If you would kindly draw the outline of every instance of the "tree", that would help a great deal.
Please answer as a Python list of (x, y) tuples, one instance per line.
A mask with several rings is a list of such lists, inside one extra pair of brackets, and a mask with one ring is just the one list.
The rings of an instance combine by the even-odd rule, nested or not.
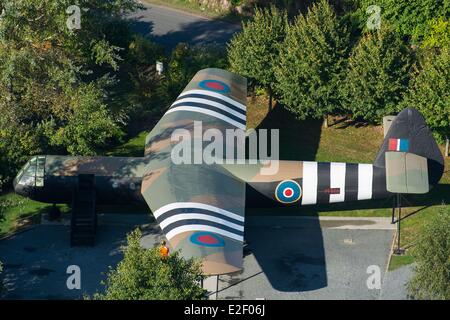
[(122, 134), (117, 122), (109, 113), (107, 107), (102, 100), (102, 91), (97, 88), (94, 83), (83, 84), (68, 94), (69, 99), (66, 104), (67, 109), (64, 113), (64, 117), (55, 121), (53, 117), (41, 124), (40, 128), (42, 128), (45, 136), (48, 137), (50, 145), (59, 146), (64, 146), (70, 154), (95, 155), (97, 150), (102, 147), (104, 142), (114, 137), (118, 137)]
[(307, 117), (321, 118), (328, 114), (339, 113), (341, 109), (338, 88), (344, 77), (343, 73), (348, 52), (349, 38), (346, 27), (341, 24), (334, 11), (326, 0), (320, 0), (309, 9), (306, 15), (299, 15), (289, 30), (282, 48), (278, 65), (275, 73), (277, 81), (276, 89), (281, 101), (287, 109), (294, 113), (298, 118), (303, 119)]
[[(128, 23), (123, 21), (123, 15), (140, 7), (135, 0), (93, 1), (82, 0), (77, 2), (79, 9), (74, 8), (73, 1), (67, 0), (19, 1), (5, 0), (0, 3), (1, 16), (0, 29), (0, 112), (2, 116), (0, 123), (0, 179), (10, 180), (17, 169), (29, 155), (43, 152), (66, 153), (81, 155), (96, 154), (101, 146), (120, 138), (127, 114), (126, 104), (118, 107), (111, 93), (121, 79), (115, 78), (124, 62), (122, 56), (127, 56), (131, 33)], [(69, 28), (68, 20), (79, 13), (81, 25)]]
[(410, 88), (406, 94), (401, 107), (413, 107), (418, 109), (424, 116), (428, 125), (432, 130), (438, 140), (443, 141), (446, 137), (450, 137), (450, 94), (449, 90), (450, 76), (450, 49), (446, 47), (439, 50), (432, 50), (423, 56), (420, 62), (415, 65)]
[(140, 244), (142, 233), (137, 229), (127, 236), (128, 244), (124, 252), (124, 259), (118, 264), (116, 268), (109, 271), (106, 283), (106, 292), (103, 294), (96, 294), (93, 298), (108, 300), (183, 300), (203, 299), (205, 296), (205, 291), (201, 288), (200, 284), (203, 278), (201, 268), (201, 263), (193, 259), (186, 260), (182, 258), (178, 252), (171, 253), (167, 258), (162, 258), (159, 252), (158, 248), (148, 249), (142, 248)]
[(269, 108), (271, 108), (271, 102), (273, 87), (275, 80), (275, 66), (279, 58), (281, 45), (286, 34), (288, 26), (287, 13), (284, 11), (279, 11), (274, 5), (268, 8), (262, 9), (255, 9), (255, 14), (251, 20), (242, 24), (242, 32), (238, 33), (231, 41), (228, 47), (228, 57), (230, 64), (231, 70), (255, 81), (266, 88), (269, 94)]
[(408, 290), (412, 297), (416, 299), (427, 299), (450, 300), (450, 213), (444, 209), (439, 213), (431, 217), (429, 222), (426, 225), (420, 236), (417, 244), (412, 251), (415, 258), (414, 275), (408, 285)]
[(376, 5), (380, 7), (381, 11), (381, 25), (386, 24), (392, 26), (401, 36), (405, 36), (409, 38), (414, 42), (419, 42), (432, 31), (433, 21), (441, 19), (448, 21), (449, 15), (449, 4), (448, 0), (379, 0), (375, 1), (371, 0), (358, 0), (356, 1), (348, 1), (347, 4), (354, 9), (350, 14), (354, 17), (360, 29), (365, 29), (366, 22), (370, 15), (366, 11), (370, 5)]
[(398, 34), (383, 26), (381, 29), (365, 33), (357, 45), (352, 52), (349, 59), (347, 76), (340, 89), (345, 110), (352, 114), (353, 118), (361, 118), (369, 122), (378, 123), (381, 121), (383, 116), (395, 113), (401, 109), (399, 105), (407, 88), (409, 80), (409, 73), (411, 66), (411, 53)]
[(450, 47), (450, 24), (449, 20), (445, 20), (442, 18), (438, 18), (430, 21), (429, 24), (429, 31), (424, 37), (422, 44), (422, 48), (446, 48)]
[(385, 12), (384, 14), (388, 21), (396, 26), (398, 31), (402, 35), (412, 36), (411, 37), (413, 41), (420, 41), (426, 34), (430, 32), (430, 19), (442, 17), (448, 19), (449, 11), (449, 5), (448, 0), (384, 0), (381, 2)]

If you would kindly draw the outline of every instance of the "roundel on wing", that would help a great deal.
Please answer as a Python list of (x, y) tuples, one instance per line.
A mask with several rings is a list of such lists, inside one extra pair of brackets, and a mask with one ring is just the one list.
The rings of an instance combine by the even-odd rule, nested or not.
[(225, 241), (220, 237), (216, 234), (209, 232), (197, 232), (193, 234), (192, 234), (190, 238), (190, 241), (195, 244), (200, 246), (213, 247), (222, 247), (225, 245)]
[(199, 83), (199, 87), (206, 90), (214, 91), (220, 93), (228, 93), (230, 92), (230, 88), (228, 85), (221, 81), (215, 80), (204, 80)]
[(302, 191), (300, 185), (296, 182), (292, 180), (284, 180), (278, 184), (275, 190), (275, 196), (278, 201), (282, 203), (293, 203), (297, 201), (301, 198), (302, 194)]

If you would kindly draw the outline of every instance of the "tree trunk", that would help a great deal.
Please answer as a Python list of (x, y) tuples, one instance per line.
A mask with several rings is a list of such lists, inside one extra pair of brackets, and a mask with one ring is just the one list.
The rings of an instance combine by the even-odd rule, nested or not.
[(446, 137), (446, 142), (445, 153), (445, 157), (448, 157), (449, 155), (449, 139), (450, 138)]
[(269, 97), (269, 103), (268, 108), (269, 112), (272, 111), (273, 97), (272, 89), (269, 85), (268, 89)]
[(328, 128), (328, 115), (324, 115), (324, 120), (323, 124), (324, 128)]

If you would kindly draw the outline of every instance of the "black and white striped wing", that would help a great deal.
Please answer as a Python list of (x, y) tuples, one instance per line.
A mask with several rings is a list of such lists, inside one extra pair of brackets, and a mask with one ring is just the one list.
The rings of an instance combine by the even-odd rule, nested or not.
[(173, 137), (178, 128), (195, 140), (201, 140), (206, 130), (213, 129), (225, 135), (227, 129), (246, 130), (246, 80), (239, 76), (223, 70), (215, 69), (207, 69), (199, 71), (147, 137), (145, 154), (148, 161), (141, 188), (142, 194), (153, 213), (158, 223), (173, 249), (181, 250), (181, 254), (187, 258), (195, 257), (202, 259), (204, 274), (223, 274), (238, 271), (242, 267), (243, 259), (242, 252), (244, 231), (245, 183), (231, 175), (219, 165), (194, 162), (194, 158), (198, 155), (202, 156), (201, 151), (194, 147), (188, 152), (193, 154), (192, 163), (180, 163), (173, 161), (172, 152), (175, 143)]

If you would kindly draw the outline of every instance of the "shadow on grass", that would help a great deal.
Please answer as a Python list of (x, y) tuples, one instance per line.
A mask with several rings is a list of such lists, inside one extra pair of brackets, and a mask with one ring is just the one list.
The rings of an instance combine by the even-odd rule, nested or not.
[(284, 109), (281, 105), (277, 104), (268, 114), (256, 129), (279, 129), (280, 137), (279, 145), (280, 153), (280, 160), (314, 161), (318, 150), (320, 140), (322, 124), (322, 120), (296, 120), (294, 115), (288, 111)]
[[(312, 218), (304, 225), (293, 228), (274, 229), (270, 227), (253, 227), (246, 229), (246, 239), (249, 243), (248, 248), (254, 255), (273, 288), (283, 292), (298, 292), (316, 290), (327, 286), (327, 278), (325, 254), (323, 237), (317, 212), (317, 208), (308, 213)], [(279, 129), (280, 138), (279, 143), (280, 152), (279, 159), (284, 160), (315, 160), (319, 145), (322, 128), (322, 120), (308, 120), (300, 121), (295, 119), (294, 115), (284, 109), (281, 105), (277, 104), (269, 113), (256, 129)], [(265, 207), (268, 212), (274, 203), (264, 196), (248, 187), (246, 196), (248, 207)], [(250, 209), (246, 213), (257, 215), (262, 215), (258, 211)], [(298, 206), (294, 212), (298, 214)], [(291, 251), (283, 250), (291, 247)]]
[[(10, 236), (19, 232), (23, 230), (32, 225), (39, 224), (41, 220), (42, 215), (48, 214), (52, 208), (52, 205), (44, 205), (37, 208), (28, 209), (24, 207), (24, 212), (16, 215), (12, 221), (10, 221), (11, 224), (9, 228), (5, 231), (0, 232), (0, 239)], [(63, 205), (59, 207), (64, 214), (69, 211), (67, 206)], [(6, 218), (0, 222), (6, 223)]]

